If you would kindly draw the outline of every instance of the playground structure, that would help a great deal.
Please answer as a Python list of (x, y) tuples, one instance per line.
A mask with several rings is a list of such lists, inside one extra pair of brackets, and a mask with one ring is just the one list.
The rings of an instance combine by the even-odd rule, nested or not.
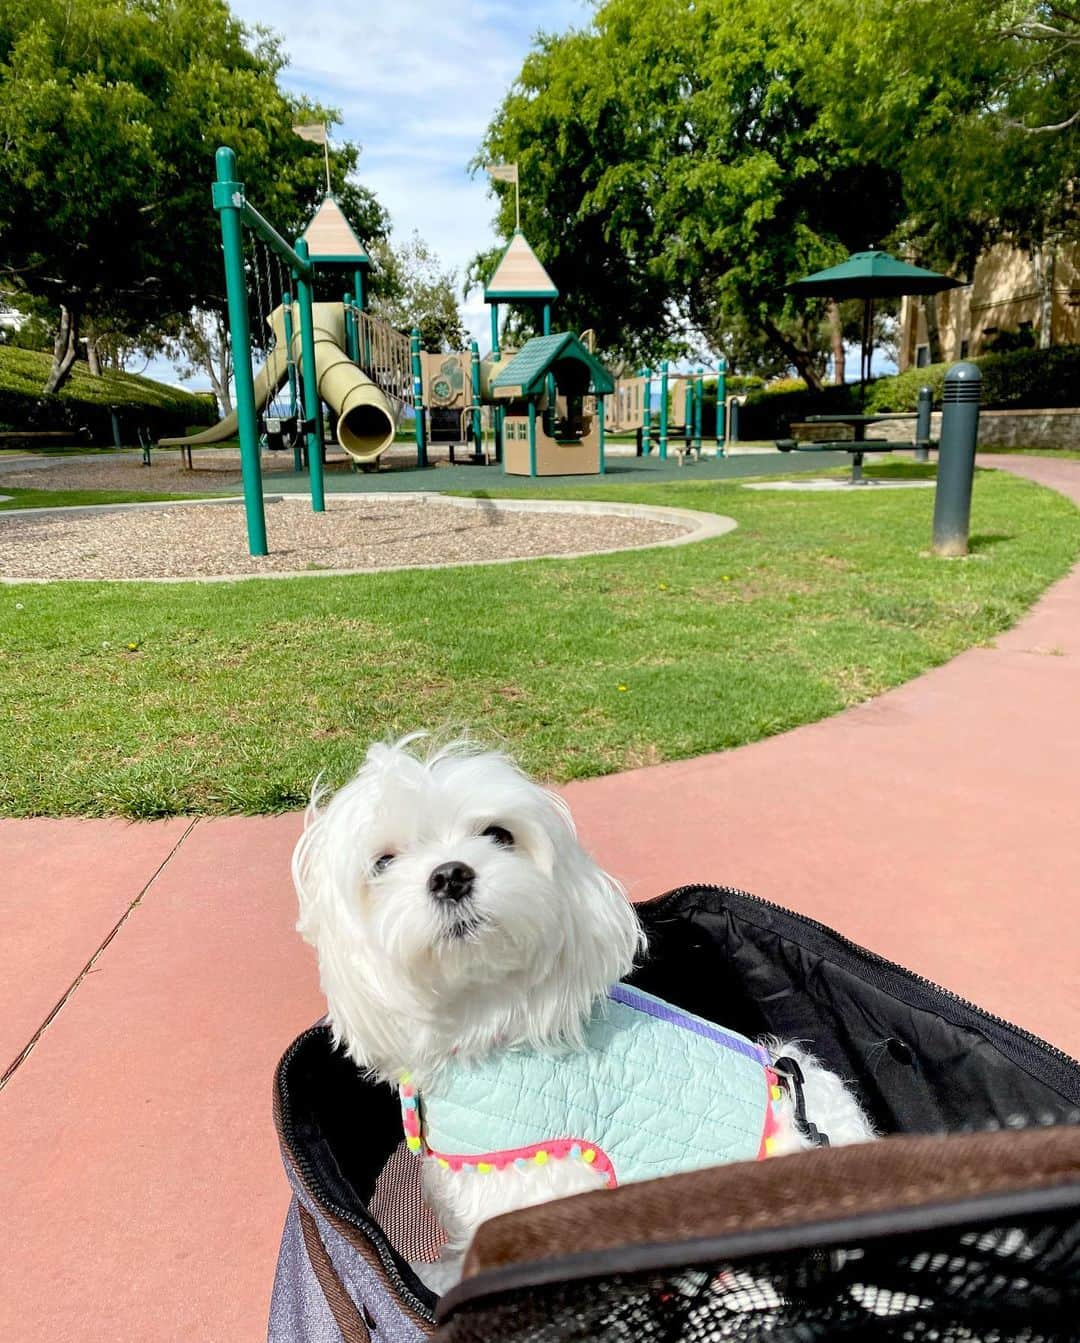
[(703, 417), (705, 380), (716, 377), (716, 408), (715, 443), (717, 456), (725, 456), (727, 440), (726, 361), (721, 357), (715, 376), (700, 369), (688, 374), (671, 375), (667, 361), (661, 362), (658, 376), (647, 370), (632, 377), (616, 379), (608, 427), (611, 432), (635, 434), (638, 456), (648, 455), (655, 445), (660, 460), (666, 460), (670, 449), (682, 457), (694, 454), (700, 459), (703, 451)]
[[(638, 454), (701, 454), (705, 372), (671, 376), (666, 362), (660, 366), (657, 408), (652, 405), (654, 377), (647, 373), (617, 382), (592, 352), (592, 333), (552, 332), (551, 311), (559, 292), (518, 227), (485, 286), (484, 299), (491, 309), (491, 353), (482, 360), (475, 340), (465, 352), (428, 353), (417, 328), (405, 336), (367, 311), (368, 255), (333, 197), (327, 195), (302, 235), (291, 246), (246, 199), (232, 149), (218, 149), (212, 202), (221, 222), (231, 345), (234, 352), (236, 410), (213, 427), (185, 439), (161, 439), (161, 446), (190, 447), (239, 438), (250, 553), (267, 554), (259, 445), (293, 450), (295, 471), (307, 468), (313, 511), (325, 511), (323, 403), (329, 407), (338, 444), (357, 466), (376, 467), (405, 418), (412, 418), (418, 468), (429, 466), (429, 443), (448, 446), (451, 463), (460, 449), (466, 462), (501, 462), (506, 474), (537, 476), (599, 474), (606, 470), (606, 428), (637, 431)], [(499, 308), (507, 304), (531, 308), (543, 334), (526, 341), (521, 350), (500, 349)], [(340, 302), (313, 302), (315, 268), (345, 268), (353, 281)], [(721, 409), (717, 429), (717, 453), (723, 455), (725, 417)], [(718, 403), (724, 407), (724, 361), (720, 361)], [(253, 372), (252, 351), (263, 353), (262, 367)], [(286, 410), (282, 413), (275, 399), (287, 387)], [(614, 397), (611, 417), (604, 401)]]
[(517, 354), (502, 364), (490, 379), (490, 394), (499, 402), (504, 470), (509, 474), (534, 476), (601, 474), (605, 471), (605, 443), (604, 398), (615, 389), (612, 377), (573, 333), (556, 333), (530, 339)]

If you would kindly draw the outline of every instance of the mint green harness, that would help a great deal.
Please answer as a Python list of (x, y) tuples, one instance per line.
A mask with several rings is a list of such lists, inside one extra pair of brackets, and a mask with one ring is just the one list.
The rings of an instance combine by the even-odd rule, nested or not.
[(450, 1061), (433, 1086), (418, 1096), (406, 1080), (400, 1090), (407, 1143), (413, 1151), (425, 1151), (450, 1170), (486, 1173), (514, 1164), (523, 1167), (564, 1159), (579, 1160), (605, 1173), (610, 1185), (766, 1156), (776, 1127), (773, 1103), (780, 1094), (765, 1051), (749, 1040), (620, 983), (598, 1005), (586, 1029), (585, 1049), (550, 1055), (531, 1050), (497, 1051), (475, 1063)]

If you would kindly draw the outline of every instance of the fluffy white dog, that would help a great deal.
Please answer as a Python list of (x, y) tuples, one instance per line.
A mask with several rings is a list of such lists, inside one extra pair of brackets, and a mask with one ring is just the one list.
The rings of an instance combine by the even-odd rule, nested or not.
[(621, 984), (646, 944), (638, 919), (622, 888), (581, 849), (566, 804), (525, 776), (507, 757), (459, 743), (438, 748), (418, 734), (394, 744), (372, 746), (359, 773), (328, 801), (317, 787), (292, 861), (303, 936), (315, 946), (334, 1035), (362, 1070), (401, 1089), (406, 1141), (423, 1156), (426, 1193), (449, 1238), (444, 1257), (455, 1264), (479, 1223), (498, 1213), (620, 1181), (809, 1147), (824, 1132), (834, 1144), (867, 1140), (873, 1131), (845, 1084), (793, 1044), (754, 1044)]

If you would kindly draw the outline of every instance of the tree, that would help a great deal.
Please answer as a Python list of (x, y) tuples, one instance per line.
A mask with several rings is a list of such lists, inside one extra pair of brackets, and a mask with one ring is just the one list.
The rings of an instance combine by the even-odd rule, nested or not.
[[(765, 0), (607, 0), (585, 30), (540, 38), (487, 132), (477, 163), (494, 160), (519, 162), (524, 230), (562, 293), (560, 310), (564, 324), (595, 327), (603, 350), (635, 359), (649, 358), (691, 329), (716, 350), (729, 330), (740, 326), (752, 334), (764, 358), (779, 357), (818, 387), (822, 353), (829, 343), (824, 304), (796, 302), (784, 293), (784, 282), (838, 261), (850, 250), (880, 241), (898, 223), (900, 195), (896, 174), (845, 135), (824, 133), (816, 101), (805, 94), (806, 51), (796, 16)], [(508, 235), (513, 217), (509, 191), (500, 198), (499, 230)]]
[[(806, 77), (811, 96), (818, 100), (827, 132), (857, 138), (871, 154), (896, 165), (902, 187), (903, 219), (896, 240), (917, 260), (942, 269), (970, 273), (980, 252), (1002, 239), (1031, 253), (1045, 304), (1049, 304), (1056, 250), (1064, 239), (1080, 237), (1075, 185), (1080, 139), (1080, 5), (1043, 0), (951, 0), (947, 24), (931, 5), (872, 0), (853, 7), (844, 0), (823, 0), (819, 11), (834, 35), (828, 43), (807, 31), (807, 47), (815, 52)], [(937, 314), (932, 300), (926, 304), (932, 345)], [(836, 80), (837, 64), (851, 72), (847, 81)], [(1043, 321), (1039, 335), (1049, 341), (1049, 322)]]
[[(61, 386), (77, 354), (80, 327), (91, 316), (101, 329), (128, 336), (180, 320), (194, 308), (221, 311), (223, 296), (218, 222), (208, 202), (215, 147), (223, 142), (235, 147), (248, 194), (286, 237), (299, 231), (322, 194), (322, 154), (291, 134), (294, 121), (336, 120), (334, 113), (284, 93), (276, 82), (285, 62), (279, 43), (266, 32), (249, 33), (230, 13), (223, 0), (7, 0), (0, 12), (0, 171), (6, 186), (0, 198), (0, 278), (49, 304), (56, 316), (53, 365), (45, 390)], [(331, 159), (334, 182), (360, 227), (386, 227), (375, 198), (345, 182), (358, 157), (355, 146), (344, 144)]]
[(381, 238), (368, 248), (374, 265), (372, 313), (400, 330), (409, 331), (415, 326), (420, 330), (424, 349), (435, 353), (462, 350), (469, 341), (456, 298), (457, 278), (453, 270), (443, 270), (437, 256), (415, 231), (409, 240), (396, 246)]

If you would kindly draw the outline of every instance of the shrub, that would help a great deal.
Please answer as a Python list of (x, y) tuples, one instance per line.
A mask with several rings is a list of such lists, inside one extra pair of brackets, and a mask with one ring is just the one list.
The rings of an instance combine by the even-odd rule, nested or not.
[[(981, 406), (986, 409), (1054, 408), (1080, 405), (1080, 345), (1064, 345), (1045, 350), (1020, 350), (982, 355), (972, 360), (983, 374)], [(790, 424), (805, 419), (808, 415), (860, 413), (858, 385), (830, 386), (818, 394), (810, 391), (793, 378), (749, 394), (740, 418), (740, 436), (745, 439), (766, 439), (787, 436)], [(867, 383), (865, 411), (869, 413), (914, 412), (920, 387), (930, 386), (935, 407), (940, 408), (945, 376), (951, 364), (938, 363)], [(797, 389), (785, 390), (793, 382)]]
[(826, 387), (821, 393), (815, 393), (802, 385), (799, 389), (775, 391), (769, 388), (750, 393), (740, 412), (739, 431), (743, 440), (770, 439), (788, 436), (790, 423), (805, 419), (808, 414), (841, 414), (858, 412), (858, 391), (849, 385)]
[(71, 433), (73, 439), (98, 444), (113, 443), (111, 409), (115, 406), (125, 441), (135, 442), (140, 427), (156, 437), (184, 434), (190, 425), (211, 425), (217, 418), (212, 397), (188, 393), (145, 378), (110, 370), (100, 377), (92, 376), (84, 366), (77, 364), (66, 384), (53, 396), (40, 392), (52, 360), (48, 354), (5, 346), (0, 349), (0, 429), (12, 431)]
[[(1053, 408), (1075, 406), (1080, 402), (1080, 345), (1063, 345), (1044, 350), (1020, 350), (982, 355), (972, 360), (982, 372), (982, 407), (990, 409)], [(940, 405), (945, 375), (951, 365), (943, 363), (906, 371), (893, 377), (879, 379), (868, 388), (867, 411), (913, 411), (916, 407), (918, 391), (923, 384), (931, 387), (936, 407)]]

